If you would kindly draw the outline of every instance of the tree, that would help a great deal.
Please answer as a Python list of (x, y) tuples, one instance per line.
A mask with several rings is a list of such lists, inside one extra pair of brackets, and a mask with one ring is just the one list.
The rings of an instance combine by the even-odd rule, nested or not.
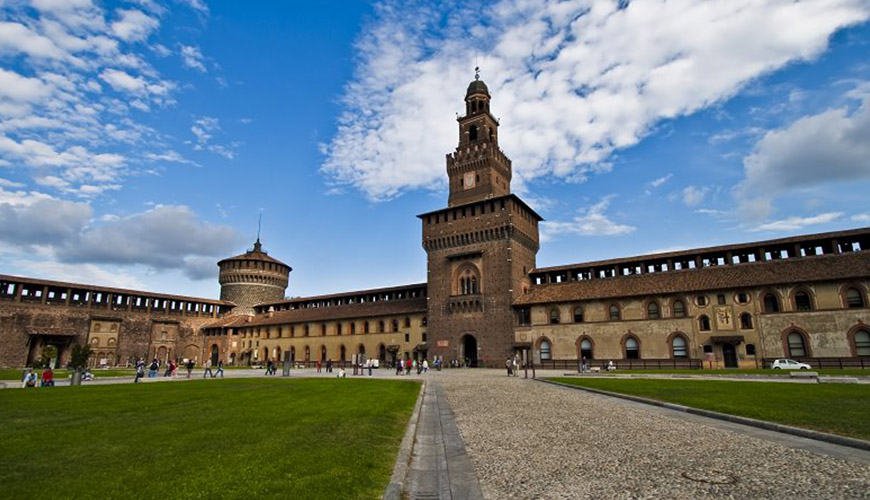
[(56, 347), (52, 345), (47, 345), (43, 347), (42, 352), (40, 358), (35, 365), (36, 368), (41, 368), (49, 366), (53, 360), (57, 357), (58, 351)]
[(86, 344), (82, 345), (76, 344), (72, 348), (69, 366), (72, 369), (79, 371), (83, 369), (87, 366), (89, 359), (92, 353), (90, 346)]

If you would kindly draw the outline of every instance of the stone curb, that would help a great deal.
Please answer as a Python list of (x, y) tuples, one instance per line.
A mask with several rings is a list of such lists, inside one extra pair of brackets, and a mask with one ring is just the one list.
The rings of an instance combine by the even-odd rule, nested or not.
[(613, 397), (660, 407), (676, 411), (693, 414), (768, 430), (849, 447), (870, 451), (870, 441), (847, 437), (785, 425), (739, 416), (711, 411), (624, 394), (573, 385), (549, 380), (536, 379), (540, 382)]
[(416, 435), (422, 404), (423, 398), (426, 388), (426, 384), (424, 381), (421, 386), (415, 406), (410, 419), (406, 427), (406, 431), (400, 446), (390, 481), (383, 495), (383, 500), (401, 500), (404, 489), (404, 484), (408, 471), (414, 444), (416, 440)]

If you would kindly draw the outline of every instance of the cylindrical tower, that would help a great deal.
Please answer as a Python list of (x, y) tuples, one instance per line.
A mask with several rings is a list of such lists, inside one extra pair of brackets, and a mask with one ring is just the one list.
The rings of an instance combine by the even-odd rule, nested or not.
[(221, 260), (218, 264), (219, 268), (219, 282), (221, 286), (221, 300), (227, 300), (237, 305), (233, 310), (232, 314), (253, 314), (253, 307), (258, 304), (279, 301), (284, 299), (286, 288), (288, 284), (291, 267), (271, 257), (264, 251), (258, 237), (252, 249), (240, 255)]

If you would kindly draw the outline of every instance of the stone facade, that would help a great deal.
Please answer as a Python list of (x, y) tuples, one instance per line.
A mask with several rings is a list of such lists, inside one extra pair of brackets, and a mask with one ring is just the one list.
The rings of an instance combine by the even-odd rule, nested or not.
[(623, 365), (643, 367), (760, 367), (766, 358), (791, 357), (870, 368), (870, 228), (536, 269), (540, 217), (510, 190), (512, 163), (498, 147), (498, 122), (490, 112), (491, 97), (485, 83), (475, 78), (465, 95), (466, 114), (458, 119), (459, 145), (445, 160), (450, 189), (446, 208), (419, 215), (427, 261), (427, 283), (285, 300), (291, 267), (267, 255), (258, 239), (250, 251), (218, 262), (221, 300), (179, 296), (0, 275), (0, 367), (21, 367), (38, 359), (45, 344), (59, 347), (59, 366), (68, 362), (71, 345), (90, 343), (95, 366), (125, 365), (137, 357), (256, 364), (272, 359), (310, 365), (321, 359), (347, 364), (357, 352), (390, 364), (396, 359), (440, 357), (447, 364), (454, 360), (500, 367), (506, 357), (527, 352), (536, 363), (573, 365), (585, 357), (594, 364), (614, 360)]

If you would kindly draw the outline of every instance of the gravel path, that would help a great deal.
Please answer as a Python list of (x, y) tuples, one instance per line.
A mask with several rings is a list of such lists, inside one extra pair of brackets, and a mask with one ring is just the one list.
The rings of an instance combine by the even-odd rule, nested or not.
[(686, 420), (609, 397), (556, 387), (520, 378), (507, 379), (500, 371), (456, 371), (438, 373), (486, 499), (660, 498), (870, 498), (870, 467), (787, 447), (782, 444)]

